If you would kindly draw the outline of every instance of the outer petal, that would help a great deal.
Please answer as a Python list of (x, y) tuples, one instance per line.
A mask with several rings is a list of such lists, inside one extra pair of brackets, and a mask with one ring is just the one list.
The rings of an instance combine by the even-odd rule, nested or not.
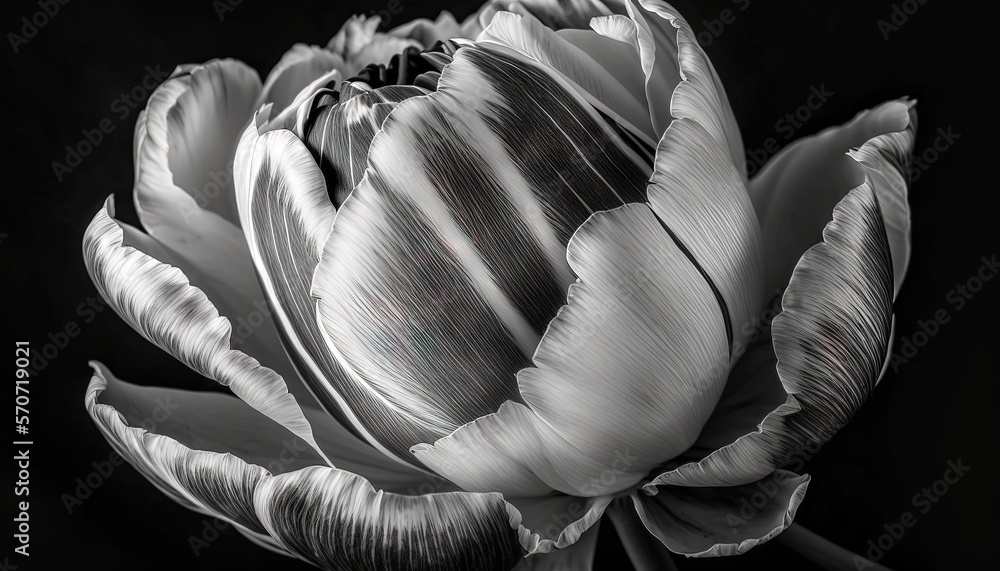
[(186, 364), (197, 372), (226, 386), (251, 406), (300, 437), (318, 450), (310, 426), (294, 397), (289, 393), (282, 377), (243, 352), (231, 348), (231, 326), (228, 320), (221, 316), (202, 291), (191, 285), (180, 270), (165, 264), (124, 243), (124, 231), (113, 219), (113, 202), (110, 197), (104, 208), (97, 214), (85, 233), (83, 246), (85, 263), (92, 279), (103, 297), (123, 319), (146, 338)]
[[(647, 96), (656, 132), (661, 134), (669, 124), (669, 117), (690, 119), (702, 125), (723, 149), (727, 150), (734, 166), (744, 179), (746, 178), (744, 150), (740, 132), (720, 78), (698, 42), (690, 26), (673, 7), (659, 0), (639, 0), (641, 9), (629, 9), (637, 26), (640, 50), (647, 73)], [(661, 87), (671, 84), (671, 75), (678, 67), (681, 80), (674, 92), (666, 91)], [(668, 55), (668, 61), (661, 62), (663, 53), (657, 54), (657, 50)], [(669, 115), (662, 110), (665, 103), (669, 103)], [(648, 28), (649, 35), (644, 43), (644, 28)], [(672, 59), (676, 52), (676, 68)], [(675, 46), (669, 41), (675, 37)], [(672, 25), (676, 32), (669, 30)]]
[[(616, 144), (618, 137), (586, 103), (546, 70), (506, 50), (472, 46), (462, 48), (443, 72), (437, 93), (405, 100), (392, 112), (370, 147), (368, 173), (340, 209), (313, 282), (320, 319), (339, 360), (356, 375), (354, 380), (372, 402), (384, 402), (397, 411), (389, 422), (366, 415), (373, 422), (393, 426), (392, 445), (405, 453), (413, 444), (435, 440), (467, 422), (493, 412), (506, 400), (516, 400), (515, 373), (527, 365), (542, 332), (563, 302), (565, 287), (574, 280), (565, 261), (564, 243), (591, 212), (642, 199), (648, 174), (642, 160)], [(526, 145), (541, 152), (524, 153)]]
[(240, 133), (249, 119), (260, 90), (260, 81), (255, 71), (236, 60), (213, 60), (203, 65), (182, 67), (156, 89), (137, 124), (135, 142), (136, 178), (135, 201), (137, 213), (148, 232), (167, 246), (199, 261), (214, 254), (216, 249), (235, 241), (239, 230), (231, 226), (238, 221), (230, 181), (231, 162)]
[(907, 183), (907, 166), (914, 142), (916, 125), (915, 102), (903, 100), (889, 102), (861, 113), (848, 123), (797, 141), (776, 155), (750, 183), (749, 191), (763, 232), (765, 262), (767, 266), (766, 292), (785, 286), (797, 260), (805, 250), (820, 240), (821, 230), (831, 210), (848, 191), (868, 180), (878, 197), (885, 223), (894, 266), (894, 289), (897, 293), (902, 282), (909, 257), (909, 209), (906, 201)]
[[(275, 474), (294, 471), (308, 466), (325, 465), (326, 461), (305, 442), (258, 412), (236, 397), (220, 392), (189, 391), (162, 387), (134, 385), (117, 379), (101, 363), (91, 362), (95, 371), (90, 392), (100, 391), (100, 402), (113, 408), (129, 424), (176, 440), (196, 449), (231, 454), (248, 463), (258, 465)], [(315, 428), (320, 445), (330, 453), (338, 468), (358, 473), (380, 488), (412, 494), (427, 488), (428, 476), (416, 470), (405, 470), (375, 450), (353, 438), (328, 415), (315, 409), (305, 409)], [(452, 489), (444, 485), (444, 492)]]
[(777, 536), (791, 523), (807, 489), (810, 477), (779, 470), (763, 480), (745, 485), (719, 488), (687, 488), (665, 487), (658, 489), (659, 493), (652, 497), (639, 493), (632, 494), (636, 510), (648, 530), (673, 552), (693, 557), (704, 557), (738, 555)]
[[(255, 72), (240, 62), (219, 59), (203, 65), (184, 66), (156, 90), (137, 122), (134, 143), (136, 176), (135, 203), (139, 218), (153, 239), (135, 231), (127, 236), (131, 246), (141, 239), (143, 250), (160, 260), (180, 268), (197, 287), (202, 290), (237, 330), (233, 343), (285, 375), (290, 372), (255, 276), (244, 238), (239, 228), (232, 182), (232, 161), (240, 131), (249, 121), (253, 102), (259, 96), (260, 84)], [(179, 187), (181, 181), (202, 181)]]
[(414, 497), (376, 491), (364, 478), (335, 468), (313, 466), (274, 476), (262, 467), (249, 464), (233, 455), (193, 450), (173, 439), (128, 426), (124, 418), (109, 406), (96, 402), (107, 381), (99, 369), (88, 392), (87, 406), (96, 423), (111, 444), (155, 485), (186, 507), (229, 521), (259, 544), (279, 548), (326, 569), (504, 570), (509, 569), (523, 552), (518, 541), (518, 516), (498, 494), (472, 494), (457, 492)]
[(568, 248), (568, 258), (580, 281), (570, 288), (569, 302), (551, 323), (535, 355), (535, 366), (519, 373), (520, 392), (530, 407), (508, 402), (498, 412), (464, 426), (431, 446), (422, 445), (413, 450), (419, 459), (467, 489), (499, 489), (515, 481), (510, 473), (496, 470), (497, 464), (519, 469), (516, 481), (527, 482), (532, 474), (550, 487), (572, 494), (591, 496), (613, 493), (638, 483), (654, 466), (686, 450), (696, 438), (722, 390), (728, 368), (728, 353), (721, 311), (709, 287), (646, 205), (633, 204), (593, 215), (576, 233)]
[(791, 461), (804, 447), (828, 441), (857, 411), (874, 388), (887, 355), (890, 341), (892, 302), (892, 264), (879, 204), (869, 180), (849, 193), (834, 211), (834, 216), (823, 232), (824, 242), (807, 251), (797, 265), (782, 300), (783, 312), (774, 319), (772, 330), (778, 373), (790, 400), (765, 417), (758, 431), (744, 436), (695, 463), (687, 464), (660, 475), (645, 487), (648, 491), (661, 484), (692, 486), (734, 485), (751, 482), (764, 476), (776, 467)]

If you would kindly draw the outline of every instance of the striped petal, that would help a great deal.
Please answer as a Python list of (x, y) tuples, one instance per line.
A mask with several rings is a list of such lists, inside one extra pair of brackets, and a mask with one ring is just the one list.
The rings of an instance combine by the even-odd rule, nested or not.
[(617, 135), (581, 98), (544, 69), (506, 50), (472, 46), (460, 49), (443, 72), (437, 93), (405, 100), (392, 112), (370, 147), (367, 174), (340, 209), (312, 285), (321, 324), (339, 360), (352, 372), (351, 379), (370, 402), (382, 402), (396, 411), (390, 418), (364, 414), (374, 424), (394, 427), (386, 446), (406, 453), (411, 445), (445, 436), (466, 422), (493, 412), (506, 400), (518, 400), (515, 373), (528, 365), (542, 332), (563, 302), (565, 288), (575, 279), (565, 262), (565, 241), (592, 212), (642, 199), (648, 174), (644, 162), (619, 143)]
[(784, 287), (798, 259), (806, 249), (820, 241), (822, 229), (832, 209), (850, 190), (867, 181), (876, 192), (883, 216), (893, 261), (894, 291), (899, 292), (909, 259), (909, 210), (907, 202), (908, 166), (914, 143), (916, 124), (915, 101), (900, 100), (888, 102), (859, 114), (849, 122), (795, 142), (775, 156), (750, 183), (749, 190), (763, 233), (763, 248), (766, 266), (766, 291)]
[[(523, 553), (519, 540), (519, 514), (497, 494), (474, 494), (454, 492), (421, 496), (406, 496), (375, 490), (366, 479), (343, 470), (320, 465), (274, 474), (235, 455), (191, 449), (181, 438), (199, 439), (194, 429), (166, 436), (128, 425), (125, 416), (98, 400), (105, 388), (122, 389), (121, 385), (98, 366), (87, 396), (87, 407), (98, 427), (114, 448), (154, 484), (185, 507), (231, 522), (255, 543), (292, 554), (325, 569), (501, 570), (510, 568)], [(268, 441), (267, 428), (258, 426), (250, 439)], [(220, 416), (228, 411), (213, 408), (213, 413)]]
[[(193, 438), (220, 451), (193, 451), (178, 443), (174, 438), (154, 433), (141, 426), (187, 432), (185, 424), (170, 418), (191, 415), (195, 406), (204, 411), (205, 405), (220, 404), (211, 395), (204, 404), (198, 399), (175, 400), (179, 394), (165, 395), (165, 400), (154, 403), (147, 402), (136, 388), (118, 380), (99, 363), (93, 363), (94, 374), (87, 391), (85, 403), (91, 418), (114, 449), (157, 487), (184, 507), (231, 522), (255, 535), (266, 534), (253, 506), (253, 491), (268, 472), (263, 468), (248, 464), (232, 452), (254, 457), (261, 448), (278, 454), (280, 447), (272, 448), (273, 441), (263, 444), (256, 442), (250, 446), (255, 450), (229, 450), (217, 440), (215, 433), (198, 435)], [(209, 427), (226, 431), (252, 427), (253, 423), (244, 423), (236, 411), (214, 408), (214, 421), (224, 418), (228, 421)], [(140, 426), (129, 426), (125, 416), (115, 408), (98, 400), (107, 389), (119, 402), (147, 416), (129, 419)]]
[(252, 124), (245, 133), (237, 155), (235, 176), (242, 222), (260, 280), (283, 336), (283, 340), (299, 371), (322, 406), (371, 445), (402, 462), (409, 461), (409, 454), (398, 455), (380, 443), (382, 432), (392, 430), (392, 426), (365, 419), (388, 416), (382, 401), (370, 398), (368, 392), (355, 384), (349, 371), (345, 370), (335, 352), (326, 343), (315, 314), (316, 302), (310, 295), (312, 276), (323, 250), (323, 245), (332, 226), (335, 212), (329, 198), (323, 176), (304, 144), (289, 131), (277, 130), (260, 134)]
[(809, 475), (799, 476), (790, 472), (779, 470), (756, 482), (738, 486), (711, 488), (689, 488), (665, 487), (652, 497), (636, 492), (632, 496), (636, 510), (647, 529), (672, 552), (692, 557), (709, 557), (738, 555), (768, 541), (779, 534), (792, 523), (798, 507), (805, 495), (810, 479)]
[[(518, 373), (521, 394), (529, 407), (508, 402), (496, 414), (476, 420), (430, 446), (415, 447), (417, 458), (468, 490), (528, 481), (531, 475), (550, 487), (572, 495), (595, 496), (617, 492), (638, 483), (650, 469), (686, 450), (694, 441), (713, 408), (725, 382), (728, 360), (724, 323), (711, 289), (646, 205), (634, 204), (594, 214), (576, 233), (568, 248), (569, 263), (580, 280), (570, 288), (569, 302), (551, 323), (534, 356), (534, 366)], [(495, 469), (499, 465), (511, 466), (506, 473)]]
[(823, 231), (824, 242), (809, 249), (797, 265), (782, 300), (783, 311), (773, 320), (772, 333), (778, 373), (789, 400), (766, 416), (758, 429), (711, 453), (702, 460), (680, 466), (655, 478), (645, 489), (652, 490), (658, 485), (709, 486), (745, 484), (765, 476), (775, 468), (792, 461), (806, 447), (826, 443), (855, 413), (872, 392), (883, 368), (890, 344), (893, 285), (892, 264), (879, 203), (869, 180), (849, 193), (834, 210), (833, 219)]
[(226, 386), (252, 407), (283, 426), (318, 450), (311, 428), (294, 397), (289, 393), (282, 377), (243, 352), (232, 348), (232, 325), (217, 310), (201, 290), (191, 285), (181, 270), (163, 263), (125, 243), (125, 230), (113, 218), (113, 200), (109, 198), (103, 209), (99, 211), (85, 232), (83, 245), (84, 259), (89, 273), (102, 296), (126, 322), (146, 338), (199, 373)]
[(254, 110), (266, 103), (272, 104), (272, 114), (276, 116), (291, 105), (301, 91), (317, 80), (334, 70), (340, 70), (342, 75), (353, 73), (342, 58), (330, 51), (317, 46), (311, 46), (304, 44), (297, 44), (285, 53), (268, 75)]
[(368, 150), (374, 136), (380, 130), (385, 119), (398, 103), (410, 97), (427, 94), (426, 90), (411, 86), (387, 86), (368, 90), (353, 97), (328, 105), (317, 111), (308, 120), (310, 125), (305, 129), (304, 140), (317, 159), (328, 183), (335, 206), (339, 206), (361, 180), (367, 167)]
[[(92, 397), (100, 396), (100, 402), (112, 408), (130, 425), (171, 438), (195, 449), (236, 456), (245, 462), (263, 467), (273, 474), (291, 472), (308, 466), (325, 465), (326, 461), (304, 441), (256, 411), (240, 399), (224, 393), (192, 391), (153, 386), (135, 385), (116, 379), (103, 364), (91, 362), (95, 372), (91, 387)], [(360, 474), (382, 490), (415, 493), (428, 481), (427, 475), (416, 470), (405, 470), (370, 447), (354, 439), (328, 415), (316, 409), (303, 409), (316, 430), (318, 442), (339, 468)]]

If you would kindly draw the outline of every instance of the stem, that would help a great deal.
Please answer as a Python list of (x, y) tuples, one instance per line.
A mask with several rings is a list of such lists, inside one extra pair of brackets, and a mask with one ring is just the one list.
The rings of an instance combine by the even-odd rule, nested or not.
[(860, 555), (855, 554), (835, 544), (815, 533), (796, 523), (793, 523), (778, 536), (778, 540), (802, 556), (817, 564), (827, 571), (853, 571), (857, 570), (872, 571), (890, 571), (889, 569)]
[(668, 549), (654, 536), (647, 530), (633, 507), (628, 497), (616, 499), (609, 507), (606, 514), (616, 528), (619, 537), (636, 571), (678, 571)]

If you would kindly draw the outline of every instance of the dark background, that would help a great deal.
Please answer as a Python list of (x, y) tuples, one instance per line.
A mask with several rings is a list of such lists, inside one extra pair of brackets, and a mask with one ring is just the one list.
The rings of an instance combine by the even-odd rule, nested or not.
[[(897, 7), (920, 8), (885, 39), (876, 22), (892, 18), (893, 1), (785, 1), (741, 0), (676, 0), (696, 31), (709, 30), (725, 8), (733, 9), (736, 19), (702, 40), (726, 85), (748, 149), (762, 148), (769, 136), (787, 144), (775, 122), (807, 101), (811, 87), (823, 86), (834, 94), (794, 135), (801, 136), (849, 119), (856, 111), (905, 94), (919, 99), (918, 154), (933, 145), (940, 127), (961, 136), (920, 175), (909, 195), (913, 213), (913, 261), (896, 307), (898, 339), (909, 339), (941, 309), (950, 317), (914, 356), (889, 373), (856, 419), (806, 465), (814, 479), (796, 521), (859, 553), (905, 512), (916, 512), (911, 497), (943, 476), (947, 461), (959, 458), (973, 469), (907, 531), (881, 561), (893, 569), (963, 569), (984, 567), (997, 558), (997, 323), (1000, 280), (990, 281), (959, 311), (948, 294), (979, 271), (982, 256), (997, 255), (997, 81), (995, 8), (940, 0), (896, 2)], [(205, 518), (176, 506), (128, 466), (118, 468), (70, 516), (61, 499), (111, 451), (85, 413), (83, 397), (90, 374), (86, 359), (97, 358), (130, 382), (212, 388), (141, 338), (109, 310), (87, 322), (76, 308), (96, 292), (85, 271), (80, 251), (82, 232), (107, 195), (114, 192), (121, 217), (133, 223), (131, 134), (138, 108), (121, 120), (110, 104), (144, 79), (146, 65), (163, 67), (224, 56), (240, 58), (264, 74), (294, 42), (324, 44), (351, 13), (383, 8), (384, 2), (243, 2), (220, 21), (211, 0), (165, 3), (75, 0), (66, 5), (15, 54), (7, 40), (2, 46), (5, 187), (0, 252), (5, 278), (5, 341), (30, 340), (36, 351), (50, 341), (46, 338), (74, 320), (82, 331), (32, 380), (32, 557), (9, 556), (10, 569), (287, 569), (308, 567), (257, 548), (229, 528), (195, 557), (187, 537), (202, 535)], [(682, 569), (816, 569), (775, 540), (737, 559), (679, 561)], [(116, 129), (60, 183), (50, 165), (107, 116)], [(461, 18), (476, 8), (472, 2), (405, 1), (392, 26), (449, 7)], [(628, 569), (623, 551), (610, 525), (603, 525), (597, 569)], [(20, 33), (23, 21), (41, 8), (30, 1), (4, 3), (0, 31)], [(4, 496), (11, 493), (12, 463), (0, 468)], [(2, 545), (10, 545), (13, 525), (5, 514)]]

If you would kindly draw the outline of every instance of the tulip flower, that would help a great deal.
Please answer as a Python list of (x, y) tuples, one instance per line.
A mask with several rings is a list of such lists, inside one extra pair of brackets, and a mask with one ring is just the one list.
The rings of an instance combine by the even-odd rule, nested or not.
[[(378, 18), (352, 18), (326, 47), (295, 46), (262, 83), (255, 71), (233, 59), (181, 67), (155, 91), (135, 130), (135, 206), (145, 232), (116, 220), (111, 198), (93, 219), (83, 240), (87, 268), (106, 302), (145, 338), (234, 394), (194, 392), (125, 383), (98, 362), (85, 401), (91, 416), (110, 444), (157, 487), (184, 506), (228, 522), (254, 543), (328, 569), (590, 569), (602, 516), (608, 514), (637, 568), (667, 565), (667, 551), (692, 557), (738, 555), (789, 530), (792, 546), (811, 554), (822, 540), (791, 524), (810, 478), (784, 469), (829, 440), (876, 388), (891, 348), (893, 302), (905, 275), (910, 250), (906, 171), (917, 125), (913, 102), (902, 98), (859, 113), (852, 121), (790, 144), (748, 180), (740, 132), (719, 77), (681, 14), (660, 0), (526, 2), (492, 2), (461, 24), (448, 14), (378, 33)], [(835, 546), (820, 546), (836, 565), (854, 566)]]

